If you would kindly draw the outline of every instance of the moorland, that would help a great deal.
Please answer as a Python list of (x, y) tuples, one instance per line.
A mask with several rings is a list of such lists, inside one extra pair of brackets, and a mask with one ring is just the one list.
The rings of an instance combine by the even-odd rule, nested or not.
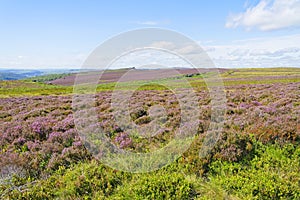
[[(185, 87), (183, 80), (187, 80), (197, 95), (199, 106), (199, 115), (197, 133), (189, 149), (169, 165), (148, 173), (131, 173), (113, 169), (103, 164), (88, 151), (75, 126), (72, 104), (74, 74), (47, 75), (15, 80), (4, 80), (0, 82), (0, 199), (300, 199), (300, 68), (254, 68), (252, 69), (219, 69), (224, 85), (226, 97), (226, 111), (224, 127), (213, 149), (203, 159), (198, 156), (209, 126), (212, 112), (210, 95), (204, 79), (214, 75), (209, 70), (198, 73), (192, 70), (182, 69), (179, 76), (168, 76), (168, 71), (162, 70), (137, 71), (134, 75), (120, 83), (116, 81), (127, 71), (121, 70), (112, 70), (104, 74), (104, 81), (99, 82), (96, 89), (96, 110), (99, 117), (98, 123), (89, 128), (101, 127), (106, 132), (112, 143), (121, 149), (134, 152), (150, 152), (158, 150), (171, 141), (174, 133), (178, 128), (180, 120), (180, 105), (171, 91), (161, 85), (168, 84), (178, 88)], [(111, 107), (112, 92), (117, 83), (122, 91), (137, 88), (131, 99), (131, 120), (141, 126), (150, 123), (152, 119), (148, 113), (151, 106), (158, 105), (165, 107), (166, 115), (161, 117), (166, 128), (149, 140), (126, 132), (116, 124), (112, 118), (114, 111)], [(158, 74), (155, 80), (147, 78), (147, 73)]]

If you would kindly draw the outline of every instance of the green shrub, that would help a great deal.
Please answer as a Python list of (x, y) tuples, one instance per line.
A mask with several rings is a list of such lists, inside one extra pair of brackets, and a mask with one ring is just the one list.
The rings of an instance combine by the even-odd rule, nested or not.
[(255, 157), (250, 160), (246, 160), (236, 163), (224, 161), (216, 161), (211, 164), (211, 170), (209, 178), (210, 178), (212, 183), (218, 184), (224, 188), (228, 192), (236, 195), (243, 199), (300, 199), (300, 147), (291, 144), (287, 144), (282, 147), (277, 144), (273, 145), (263, 145), (259, 143), (256, 143), (257, 147), (255, 153)]
[(147, 174), (141, 174), (137, 175), (127, 184), (123, 187), (119, 188), (118, 192), (111, 198), (113, 199), (153, 199), (157, 200), (162, 199), (191, 199), (196, 194), (191, 181), (187, 180), (183, 174), (174, 172), (168, 172), (161, 170), (159, 172), (155, 172)]
[(15, 199), (51, 199), (55, 198), (64, 199), (94, 199), (94, 195), (101, 196), (104, 198), (112, 194), (112, 193), (117, 186), (122, 183), (122, 179), (126, 180), (121, 172), (116, 172), (103, 166), (94, 161), (90, 163), (78, 164), (71, 168), (66, 170), (64, 168), (60, 168), (55, 174), (44, 180), (41, 180), (34, 184), (28, 186), (28, 187), (21, 190), (14, 190), (9, 194), (8, 194), (10, 198)]

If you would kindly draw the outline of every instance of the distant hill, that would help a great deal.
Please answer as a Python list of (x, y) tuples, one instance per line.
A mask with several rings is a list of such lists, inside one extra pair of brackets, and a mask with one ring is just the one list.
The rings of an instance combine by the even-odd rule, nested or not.
[(23, 79), (29, 77), (38, 76), (43, 74), (43, 72), (38, 70), (18, 70), (4, 69), (0, 69), (0, 80), (16, 80)]
[(51, 74), (66, 74), (75, 73), (79, 71), (80, 70), (74, 69), (43, 69), (39, 70), (33, 69), (26, 70), (18, 69), (0, 69), (0, 80), (17, 80), (30, 78), (32, 77), (43, 76)]
[[(174, 74), (173, 69), (144, 69), (126, 68), (124, 69), (108, 70), (104, 71), (101, 75), (101, 79), (99, 80), (99, 84), (109, 83), (113, 82), (142, 81), (146, 81), (156, 79), (170, 78), (175, 77), (181, 75), (188, 77), (192, 77), (199, 74), (199, 72), (204, 73), (210, 72), (212, 70), (203, 68), (202, 69), (186, 68), (180, 68), (176, 69), (178, 74)], [(55, 85), (59, 85), (68, 86), (74, 85), (77, 73), (73, 73), (73, 74), (59, 78), (48, 82)], [(94, 71), (90, 71), (85, 74), (83, 74), (79, 78), (80, 83), (87, 83), (91, 80), (95, 80), (99, 76), (99, 72)], [(221, 73), (227, 71), (227, 69), (222, 69), (220, 68), (218, 69)], [(122, 76), (126, 74), (125, 78)], [(126, 73), (130, 71), (130, 74)]]

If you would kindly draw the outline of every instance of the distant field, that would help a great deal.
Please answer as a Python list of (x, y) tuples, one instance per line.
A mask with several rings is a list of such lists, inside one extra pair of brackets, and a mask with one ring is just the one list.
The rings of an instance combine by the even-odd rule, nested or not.
[[(142, 70), (134, 69), (123, 69), (125, 70), (119, 69), (121, 70), (111, 70), (105, 71), (102, 75), (101, 73), (101, 78), (99, 82), (99, 84), (107, 83), (116, 82), (124, 75), (128, 72), (130, 71), (130, 72), (123, 80), (122, 78), (122, 82), (135, 81), (142, 81), (153, 80), (153, 76), (157, 80), (167, 78), (171, 78), (175, 76), (170, 73), (171, 70), (167, 69)], [(72, 76), (67, 76), (62, 78), (51, 81), (50, 82), (50, 83), (59, 85), (63, 85), (68, 86), (73, 85), (76, 77), (76, 75), (70, 75)], [(208, 69), (200, 69), (198, 70), (194, 69), (190, 69), (186, 68), (188, 69), (179, 69), (175, 70), (180, 74), (183, 75), (196, 74), (200, 72), (205, 73), (211, 71)], [(83, 77), (87, 80), (86, 81), (93, 79), (100, 73), (90, 72)], [(220, 72), (228, 71), (226, 69), (219, 69)]]
[[(196, 69), (182, 69), (177, 71), (182, 74), (177, 76), (171, 76), (168, 72), (170, 70), (136, 70), (119, 83), (119, 89), (129, 89), (138, 87), (140, 90), (151, 89), (158, 89), (160, 88), (159, 84), (163, 84), (167, 83), (175, 87), (186, 87), (185, 81), (188, 81), (196, 89), (206, 89), (206, 84), (203, 77), (208, 77), (212, 75), (206, 68), (201, 70), (201, 75)], [(25, 80), (9, 81), (0, 81), (0, 98), (23, 96), (54, 95), (67, 95), (73, 93), (73, 85), (76, 75), (61, 74), (63, 75), (50, 75), (37, 77)], [(248, 84), (262, 84), (283, 83), (300, 82), (300, 68), (268, 68), (266, 69), (219, 69), (222, 78), (225, 86)], [(96, 91), (108, 91), (114, 89), (118, 79), (128, 71), (128, 69), (124, 70), (113, 70), (104, 73), (98, 86)], [(92, 71), (90, 75), (85, 76), (87, 83), (90, 79), (88, 77), (95, 78), (95, 75)], [(56, 80), (50, 81), (48, 80), (52, 78)], [(156, 77), (153, 81), (152, 77)], [(63, 79), (58, 77), (63, 76)]]
[[(298, 78), (300, 75), (300, 68), (264, 68), (242, 69), (221, 69), (217, 69), (224, 79), (244, 79), (253, 80), (262, 79), (262, 77), (267, 77), (270, 79)], [(110, 70), (106, 71), (101, 75), (101, 79), (99, 80), (99, 84), (109, 83), (116, 82), (124, 75), (130, 70), (130, 74), (121, 80), (121, 82), (140, 81), (158, 80), (163, 79), (175, 77), (181, 75), (172, 75), (168, 69), (146, 70), (138, 70), (122, 69), (120, 70)], [(208, 74), (211, 70), (209, 69), (176, 69), (179, 74), (186, 77), (190, 76), (196, 78), (195, 76), (199, 73), (203, 75)], [(66, 76), (48, 82), (56, 85), (60, 85), (69, 86), (73, 85), (77, 74), (72, 74), (74, 75)], [(99, 73), (91, 72), (85, 75), (86, 80), (94, 79)]]

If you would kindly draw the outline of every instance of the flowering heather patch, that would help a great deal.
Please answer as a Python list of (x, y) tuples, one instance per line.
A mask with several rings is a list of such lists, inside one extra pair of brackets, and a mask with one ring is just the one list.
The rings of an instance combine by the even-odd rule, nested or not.
[[(74, 128), (74, 124), (71, 113), (71, 102), (70, 97), (56, 96), (49, 96), (47, 97), (33, 97), (29, 98), (25, 97), (19, 98), (13, 98), (1, 99), (1, 105), (6, 105), (0, 111), (4, 113), (10, 113), (11, 116), (9, 120), (1, 119), (0, 136), (0, 148), (3, 149), (0, 154), (0, 158), (8, 157), (8, 160), (3, 162), (13, 161), (16, 153), (23, 162), (18, 162), (19, 165), (28, 171), (29, 174), (38, 175), (45, 170), (59, 167), (52, 162), (62, 162), (60, 161), (68, 158), (61, 156), (63, 149), (74, 146), (74, 151), (78, 151), (82, 159), (88, 158), (88, 154), (82, 145), (78, 145), (79, 139)], [(70, 155), (70, 162), (71, 164), (72, 157)]]
[(124, 148), (130, 146), (132, 144), (132, 140), (129, 136), (128, 134), (124, 133), (120, 133), (115, 137), (115, 141), (118, 145), (119, 143), (120, 148)]
[[(1, 163), (12, 162), (27, 170), (29, 174), (37, 176), (47, 171), (56, 169), (61, 165), (69, 166), (73, 162), (77, 162), (91, 157), (85, 148), (75, 128), (71, 105), (72, 101), (72, 96), (38, 96), (34, 97), (6, 98), (1, 100), (0, 119), (0, 146), (2, 150), (0, 154)], [(221, 137), (217, 145), (212, 152), (215, 158), (232, 161), (237, 161), (251, 151), (251, 142), (248, 135), (253, 135), (259, 140), (265, 143), (282, 142), (299, 142), (300, 138), (299, 127), (299, 114), (300, 106), (299, 99), (300, 83), (276, 84), (266, 84), (226, 86), (227, 106), (226, 123)], [(111, 100), (111, 92), (101, 92), (96, 95), (95, 111), (98, 115), (98, 123), (86, 126), (91, 132), (101, 128), (115, 146), (137, 152), (147, 152), (159, 149), (172, 140), (174, 133), (178, 128), (181, 120), (180, 115), (181, 109), (175, 96), (170, 91), (140, 90), (131, 97), (130, 112), (131, 119), (139, 126), (146, 126), (155, 120), (164, 126), (157, 134), (150, 138), (142, 138), (136, 133), (126, 132), (124, 127), (114, 121), (114, 114), (119, 111), (114, 109), (110, 106)], [(211, 110), (209, 93), (204, 90), (197, 93), (197, 97), (199, 101), (200, 111), (198, 134), (203, 138), (209, 126)], [(88, 124), (92, 116), (88, 116), (84, 108), (81, 114), (84, 118), (79, 123)], [(156, 109), (155, 113), (152, 108)]]
[[(117, 185), (125, 185), (125, 192), (121, 190), (114, 194), (116, 198), (124, 196), (130, 187), (136, 188), (144, 194), (148, 194), (149, 188), (160, 191), (162, 186), (172, 190), (174, 185), (165, 180), (165, 175), (155, 176), (151, 174), (131, 180), (129, 174), (122, 174), (97, 164), (97, 169), (90, 161), (92, 157), (85, 147), (93, 145), (86, 141), (82, 141), (74, 123), (84, 127), (87, 132), (94, 133), (98, 131), (103, 131), (113, 145), (117, 146), (123, 151), (129, 151), (135, 153), (143, 153), (152, 152), (166, 146), (173, 138), (180, 125), (182, 108), (176, 96), (169, 90), (137, 90), (130, 99), (129, 112), (130, 120), (140, 127), (143, 133), (129, 131), (132, 125), (117, 122), (115, 116), (125, 114), (119, 109), (112, 107), (111, 91), (103, 92), (95, 94), (96, 102), (90, 107), (77, 105), (75, 101), (72, 109), (72, 96), (43, 96), (8, 98), (0, 98), (0, 193), (10, 196), (23, 197), (43, 199), (54, 198), (56, 194), (66, 194), (65, 186), (74, 187), (67, 192), (78, 191), (69, 198), (74, 199), (83, 197), (87, 191), (92, 193), (99, 190), (92, 184), (99, 183), (105, 193), (107, 189), (106, 181), (113, 186), (108, 190), (116, 192)], [(197, 96), (190, 97), (186, 94), (178, 94), (183, 101), (188, 101), (191, 97), (199, 102), (199, 117), (196, 137), (189, 149), (184, 155), (168, 168), (161, 169), (161, 174), (168, 174), (167, 177), (173, 177), (174, 183), (186, 184), (181, 197), (197, 193), (193, 192), (195, 184), (191, 179), (186, 179), (186, 174), (210, 176), (212, 167), (217, 172), (222, 169), (213, 167), (218, 163), (231, 163), (234, 167), (250, 161), (260, 166), (264, 157), (257, 158), (257, 141), (268, 145), (275, 143), (281, 147), (287, 144), (299, 145), (300, 139), (299, 125), (300, 103), (300, 82), (263, 84), (233, 84), (227, 79), (226, 94), (227, 99), (226, 112), (226, 121), (219, 139), (209, 153), (203, 157), (199, 158), (199, 154), (203, 141), (207, 134), (213, 112), (209, 92), (197, 86)], [(264, 184), (273, 183), (272, 187), (279, 189), (283, 197), (291, 195), (295, 197), (298, 193), (293, 194), (284, 187), (274, 187), (277, 180), (290, 184), (297, 189), (296, 184), (291, 184), (299, 178), (295, 169), (286, 169), (275, 182), (267, 179)], [(230, 184), (225, 187), (231, 188), (236, 185), (235, 174), (240, 172), (230, 172), (235, 175), (223, 179), (218, 176), (220, 180)], [(43, 181), (38, 185), (33, 184), (33, 189), (27, 189), (26, 180)], [(297, 152), (293, 152), (294, 157), (289, 158), (292, 166), (297, 166)], [(78, 111), (81, 119), (74, 119), (74, 110)], [(88, 177), (91, 172), (97, 174), (92, 181)], [(252, 190), (243, 185), (245, 192), (252, 194)], [(77, 166), (87, 167), (92, 171), (86, 172)], [(132, 184), (142, 179), (144, 190), (139, 184)], [(254, 172), (247, 177), (257, 176), (256, 168), (253, 168)], [(13, 190), (9, 189), (15, 187), (16, 183), (22, 187)], [(243, 80), (238, 77), (235, 81), (246, 82), (250, 80)], [(247, 169), (242, 165), (239, 171), (243, 172)], [(252, 78), (252, 80), (259, 82), (261, 77)], [(271, 197), (275, 192), (264, 192)], [(229, 169), (225, 164), (224, 170), (227, 174)], [(146, 126), (158, 128), (153, 124), (159, 124), (158, 130)], [(106, 151), (100, 151), (98, 155), (103, 155)], [(272, 171), (265, 173), (273, 177)], [(176, 170), (185, 172), (178, 175)], [(95, 112), (97, 116), (92, 115), (89, 111)], [(289, 146), (285, 152), (291, 152)], [(266, 163), (273, 160), (266, 158)], [(245, 174), (240, 175), (244, 181)], [(187, 105), (184, 109), (192, 109)], [(95, 119), (97, 123), (89, 123)], [(263, 189), (260, 194), (264, 195)], [(76, 164), (82, 162), (86, 164)]]

